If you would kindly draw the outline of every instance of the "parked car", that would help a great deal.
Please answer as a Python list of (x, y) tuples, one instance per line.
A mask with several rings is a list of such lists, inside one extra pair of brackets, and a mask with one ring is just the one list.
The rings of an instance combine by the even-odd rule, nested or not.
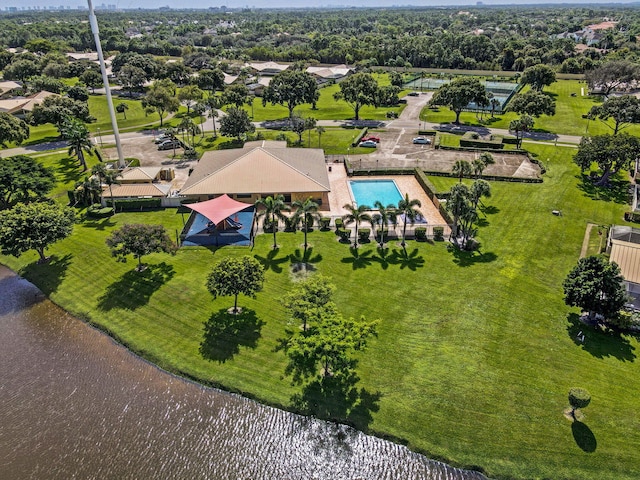
[(170, 150), (176, 148), (180, 148), (182, 145), (180, 141), (176, 139), (169, 139), (164, 141), (158, 145), (158, 150)]
[(359, 143), (359, 147), (374, 148), (378, 147), (376, 142), (371, 140), (366, 140), (368, 141), (362, 141)]
[(371, 135), (370, 136), (364, 137), (361, 140), (361, 142), (370, 141), (372, 141), (376, 143), (380, 143), (380, 137), (379, 137)]
[(421, 137), (417, 137), (413, 138), (413, 144), (431, 144), (431, 140), (428, 138), (420, 136)]
[(169, 134), (163, 133), (154, 138), (154, 142), (157, 144), (163, 143), (164, 141), (169, 140), (172, 138)]
[(408, 96), (412, 96), (414, 97), (419, 96), (419, 93), (414, 91), (415, 92), (412, 92), (408, 93)]

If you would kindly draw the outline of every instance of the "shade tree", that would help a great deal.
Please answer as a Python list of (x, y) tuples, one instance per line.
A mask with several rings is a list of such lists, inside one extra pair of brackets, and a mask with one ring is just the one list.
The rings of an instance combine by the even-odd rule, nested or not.
[(19, 155), (10, 157), (0, 160), (0, 209), (4, 210), (11, 207), (20, 202), (25, 203), (44, 198), (55, 186), (56, 180), (53, 171), (31, 157), (24, 155)]
[(39, 256), (39, 263), (46, 262), (45, 250), (55, 243), (71, 235), (75, 219), (75, 213), (72, 208), (59, 206), (58, 204), (45, 202), (33, 202), (28, 204), (19, 203), (11, 209), (0, 211), (0, 250), (3, 254), (18, 257), (23, 253), (30, 250), (35, 250)]
[(68, 97), (56, 96), (49, 96), (44, 99), (42, 103), (35, 105), (31, 113), (27, 117), (27, 121), (33, 125), (39, 125), (47, 123), (51, 123), (57, 126), (61, 125), (67, 118), (74, 118), (83, 122), (88, 123), (95, 121), (95, 118), (90, 115), (88, 105), (86, 102), (75, 100)]
[[(592, 107), (588, 114), (589, 118), (597, 118), (613, 130), (613, 135), (617, 135), (622, 130), (633, 124), (640, 123), (640, 99), (631, 95), (623, 95), (609, 98), (600, 105), (596, 105)], [(608, 123), (609, 119), (613, 120), (613, 127)]]
[(507, 110), (520, 114), (525, 114), (534, 117), (538, 117), (542, 115), (555, 115), (555, 102), (551, 96), (536, 90), (532, 89), (523, 94), (517, 94), (510, 101)]
[(290, 306), (292, 320), (306, 322), (307, 327), (297, 331), (288, 331), (288, 337), (283, 342), (283, 349), (289, 360), (284, 373), (292, 375), (294, 383), (301, 383), (304, 379), (319, 376), (321, 381), (329, 377), (351, 374), (356, 364), (354, 354), (365, 349), (369, 338), (376, 335), (378, 321), (369, 322), (362, 316), (358, 320), (343, 317), (337, 310), (331, 298), (335, 289), (324, 277), (313, 277), (302, 282), (283, 299), (283, 303)]
[(601, 175), (596, 184), (600, 186), (605, 186), (609, 185), (609, 180), (611, 176), (616, 174), (619, 170), (630, 168), (631, 164), (640, 156), (640, 138), (623, 133), (616, 135), (601, 135), (589, 137), (583, 137), (578, 147), (578, 151), (572, 160), (579, 166), (582, 172), (589, 170), (593, 164), (597, 165), (601, 172)]
[(239, 108), (233, 107), (228, 110), (226, 115), (220, 119), (220, 133), (225, 136), (235, 137), (239, 140), (241, 140), (243, 135), (254, 132), (255, 131), (255, 127), (251, 121), (247, 112)]
[(263, 92), (262, 102), (264, 107), (268, 103), (275, 105), (282, 105), (288, 108), (289, 118), (292, 118), (295, 107), (302, 104), (315, 104), (319, 98), (319, 93), (316, 80), (312, 75), (304, 71), (290, 69), (292, 70), (286, 70), (274, 76)]
[(306, 332), (311, 325), (323, 318), (323, 313), (335, 313), (335, 305), (332, 300), (333, 295), (335, 292), (335, 286), (329, 283), (328, 279), (319, 274), (309, 277), (293, 285), (281, 300), (282, 304), (293, 321), (302, 325), (303, 332)]
[(17, 118), (14, 116), (6, 112), (0, 112), (0, 146), (5, 147), (8, 141), (19, 144), (29, 138), (30, 132), (29, 127), (25, 121)]
[(354, 111), (355, 120), (359, 120), (359, 113), (361, 108), (366, 105), (377, 106), (378, 90), (378, 84), (372, 75), (368, 73), (361, 72), (350, 76), (339, 83), (340, 91), (333, 94), (336, 101), (345, 101)]
[(171, 91), (169, 87), (158, 82), (154, 82), (146, 96), (142, 100), (142, 105), (147, 113), (155, 112), (159, 115), (160, 121), (160, 126), (162, 127), (165, 114), (177, 112), (180, 106), (180, 102)]
[(538, 64), (525, 68), (520, 78), (520, 82), (524, 85), (530, 85), (533, 90), (542, 91), (545, 86), (549, 86), (556, 81), (556, 74), (553, 68), (545, 64)]
[(580, 259), (577, 264), (569, 273), (563, 283), (564, 300), (567, 305), (577, 307), (586, 312), (589, 320), (595, 320), (599, 317), (605, 321), (614, 318), (627, 302), (627, 296), (623, 278), (619, 266), (614, 262), (610, 262), (602, 256), (589, 256)]
[(234, 314), (238, 313), (238, 295), (242, 294), (256, 299), (256, 294), (262, 290), (264, 279), (264, 268), (257, 259), (246, 255), (239, 258), (225, 258), (216, 264), (208, 276), (206, 286), (215, 299), (220, 296), (234, 296), (234, 306), (232, 310)]
[(445, 84), (436, 91), (430, 101), (430, 105), (441, 106), (445, 106), (451, 109), (456, 115), (454, 123), (459, 124), (459, 118), (462, 111), (469, 103), (474, 102), (477, 104), (487, 104), (487, 95), (486, 88), (477, 78), (459, 77), (454, 79), (449, 83)]
[(143, 271), (144, 267), (141, 260), (143, 256), (153, 253), (163, 253), (175, 254), (176, 246), (169, 236), (164, 226), (160, 225), (136, 224), (125, 224), (121, 228), (114, 230), (106, 240), (106, 244), (110, 249), (112, 256), (116, 257), (118, 261), (125, 262), (128, 256), (131, 255), (139, 261), (135, 271)]
[(624, 84), (629, 84), (636, 80), (640, 79), (640, 66), (628, 60), (611, 60), (585, 72), (585, 78), (589, 87), (592, 92), (597, 91), (601, 93), (604, 97), (607, 97), (620, 86)]

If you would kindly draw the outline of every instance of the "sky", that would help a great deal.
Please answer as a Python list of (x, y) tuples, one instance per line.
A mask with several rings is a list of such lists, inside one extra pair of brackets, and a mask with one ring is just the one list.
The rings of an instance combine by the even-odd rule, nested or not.
[[(349, 6), (360, 7), (422, 6), (476, 5), (476, 0), (312, 0), (221, 0), (93, 0), (94, 7), (98, 7), (103, 3), (107, 5), (114, 5), (118, 8), (128, 9), (141, 8), (158, 8), (162, 6), (168, 6), (172, 8), (204, 8), (224, 6), (232, 8), (275, 8), (318, 7), (328, 6), (337, 7), (345, 7)], [(79, 6), (87, 7), (86, 0), (2, 0), (0, 10), (10, 6), (27, 7), (37, 7), (61, 6), (75, 8)], [(531, 0), (481, 0), (484, 5), (522, 5), (541, 4)], [(554, 4), (578, 4), (585, 5), (584, 0), (544, 0), (543, 3)], [(587, 2), (594, 4), (622, 4), (637, 3), (637, 1), (609, 1), (605, 0), (598, 2)]]

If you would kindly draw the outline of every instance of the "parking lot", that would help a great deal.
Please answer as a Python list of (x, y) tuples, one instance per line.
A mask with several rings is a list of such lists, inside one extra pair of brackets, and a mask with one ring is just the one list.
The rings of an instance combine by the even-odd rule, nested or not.
[[(175, 172), (175, 177), (172, 189), (180, 189), (187, 179), (189, 170), (196, 162), (195, 160), (185, 161), (178, 157), (182, 156), (183, 152), (183, 148), (176, 148), (176, 158), (173, 157), (175, 151), (171, 150), (160, 151), (154, 141), (153, 132), (145, 134), (136, 134), (135, 136), (123, 135), (121, 141), (124, 156), (139, 159), (141, 166), (156, 166), (173, 167)], [(115, 146), (105, 148), (104, 151), (108, 158), (112, 159), (117, 158), (117, 152)]]

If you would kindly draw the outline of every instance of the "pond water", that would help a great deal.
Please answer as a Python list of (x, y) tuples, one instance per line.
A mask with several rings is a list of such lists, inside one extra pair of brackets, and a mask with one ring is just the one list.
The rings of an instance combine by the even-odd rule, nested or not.
[(105, 335), (66, 313), (51, 303), (32, 285), (0, 266), (0, 413), (0, 479), (279, 479), (420, 479), (481, 480), (482, 475), (453, 468), (412, 452), (406, 448), (359, 432), (351, 428), (293, 414), (265, 406), (238, 396), (200, 386), (169, 374), (135, 356)]

